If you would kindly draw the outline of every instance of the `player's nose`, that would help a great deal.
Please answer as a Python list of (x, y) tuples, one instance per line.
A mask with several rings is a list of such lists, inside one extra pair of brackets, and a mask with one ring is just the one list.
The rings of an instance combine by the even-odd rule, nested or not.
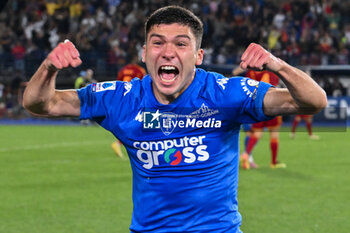
[(175, 47), (174, 45), (170, 43), (166, 43), (163, 48), (162, 53), (162, 57), (168, 60), (173, 59), (175, 56), (176, 52)]

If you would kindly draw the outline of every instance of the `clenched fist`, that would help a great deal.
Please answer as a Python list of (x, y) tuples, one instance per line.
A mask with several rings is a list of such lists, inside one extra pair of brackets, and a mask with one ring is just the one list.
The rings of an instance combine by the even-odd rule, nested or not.
[(242, 61), (239, 66), (243, 69), (264, 70), (265, 69), (275, 72), (278, 72), (282, 67), (285, 63), (280, 59), (276, 57), (259, 45), (254, 43), (251, 43), (248, 47), (243, 54), (241, 58)]
[(78, 51), (75, 47), (73, 43), (68, 40), (65, 40), (62, 44), (62, 42), (57, 45), (48, 56), (45, 60), (45, 65), (48, 70), (56, 71), (64, 68), (71, 67), (75, 67), (79, 66), (82, 62), (79, 56), (80, 56)]

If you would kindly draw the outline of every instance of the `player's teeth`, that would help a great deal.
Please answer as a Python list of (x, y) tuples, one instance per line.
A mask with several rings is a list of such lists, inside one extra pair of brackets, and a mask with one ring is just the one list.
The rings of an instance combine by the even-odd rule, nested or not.
[(175, 70), (175, 67), (171, 66), (164, 66), (162, 67), (161, 68), (161, 69), (166, 70)]

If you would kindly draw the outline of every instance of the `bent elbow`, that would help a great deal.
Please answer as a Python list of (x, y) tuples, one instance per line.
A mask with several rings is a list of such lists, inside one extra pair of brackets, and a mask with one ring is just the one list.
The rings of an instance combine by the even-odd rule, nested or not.
[(320, 112), (325, 108), (327, 107), (328, 103), (327, 97), (326, 93), (322, 90), (322, 92), (317, 95), (315, 95), (306, 102), (302, 103), (304, 104), (299, 104), (299, 108), (298, 113), (301, 114), (305, 114), (312, 115), (316, 114)]
[(31, 104), (30, 103), (24, 95), (22, 102), (22, 105), (24, 109), (30, 112)]
[(317, 103), (314, 104), (312, 110), (313, 108), (312, 114), (314, 114), (318, 113), (323, 110), (323, 109), (327, 107), (328, 103), (327, 96), (325, 92), (323, 91), (322, 95), (320, 97), (317, 102)]
[(31, 108), (32, 104), (31, 103), (28, 99), (24, 93), (24, 95), (22, 101), (22, 105), (25, 110), (29, 112), (31, 112)]
[(328, 103), (328, 100), (326, 94), (324, 94), (324, 98), (322, 99), (322, 103), (320, 107), (321, 107), (321, 110), (327, 107)]
[(328, 103), (327, 96), (324, 90), (322, 90), (323, 93), (322, 94), (319, 101), (318, 108), (319, 111), (318, 112), (327, 107)]
[(22, 105), (24, 109), (30, 113), (31, 115), (35, 116), (44, 117), (42, 116), (47, 116), (47, 111), (45, 111), (45, 106), (43, 102), (34, 102), (29, 99), (24, 97), (22, 101)]
[(34, 99), (33, 96), (29, 90), (28, 92), (28, 88), (26, 88), (23, 94), (22, 103), (23, 108), (29, 112), (32, 112), (33, 106), (35, 106), (35, 103), (38, 102), (35, 97)]

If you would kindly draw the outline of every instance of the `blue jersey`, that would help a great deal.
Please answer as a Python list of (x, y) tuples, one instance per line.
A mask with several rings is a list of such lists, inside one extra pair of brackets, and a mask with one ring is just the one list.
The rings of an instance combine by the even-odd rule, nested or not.
[(241, 123), (250, 123), (269, 119), (263, 112), (263, 99), (266, 92), (272, 85), (241, 77), (227, 78), (219, 74), (197, 69), (194, 80), (184, 92), (169, 105), (160, 104), (153, 95), (150, 76), (145, 76), (142, 80), (134, 79), (130, 82), (108, 82), (92, 84), (78, 91), (81, 104), (81, 119), (93, 119), (106, 129), (112, 132), (125, 146), (129, 156), (133, 174), (133, 213), (130, 232), (208, 232), (223, 233), (240, 232), (241, 217), (238, 211), (237, 200), (239, 145), (239, 132)]

